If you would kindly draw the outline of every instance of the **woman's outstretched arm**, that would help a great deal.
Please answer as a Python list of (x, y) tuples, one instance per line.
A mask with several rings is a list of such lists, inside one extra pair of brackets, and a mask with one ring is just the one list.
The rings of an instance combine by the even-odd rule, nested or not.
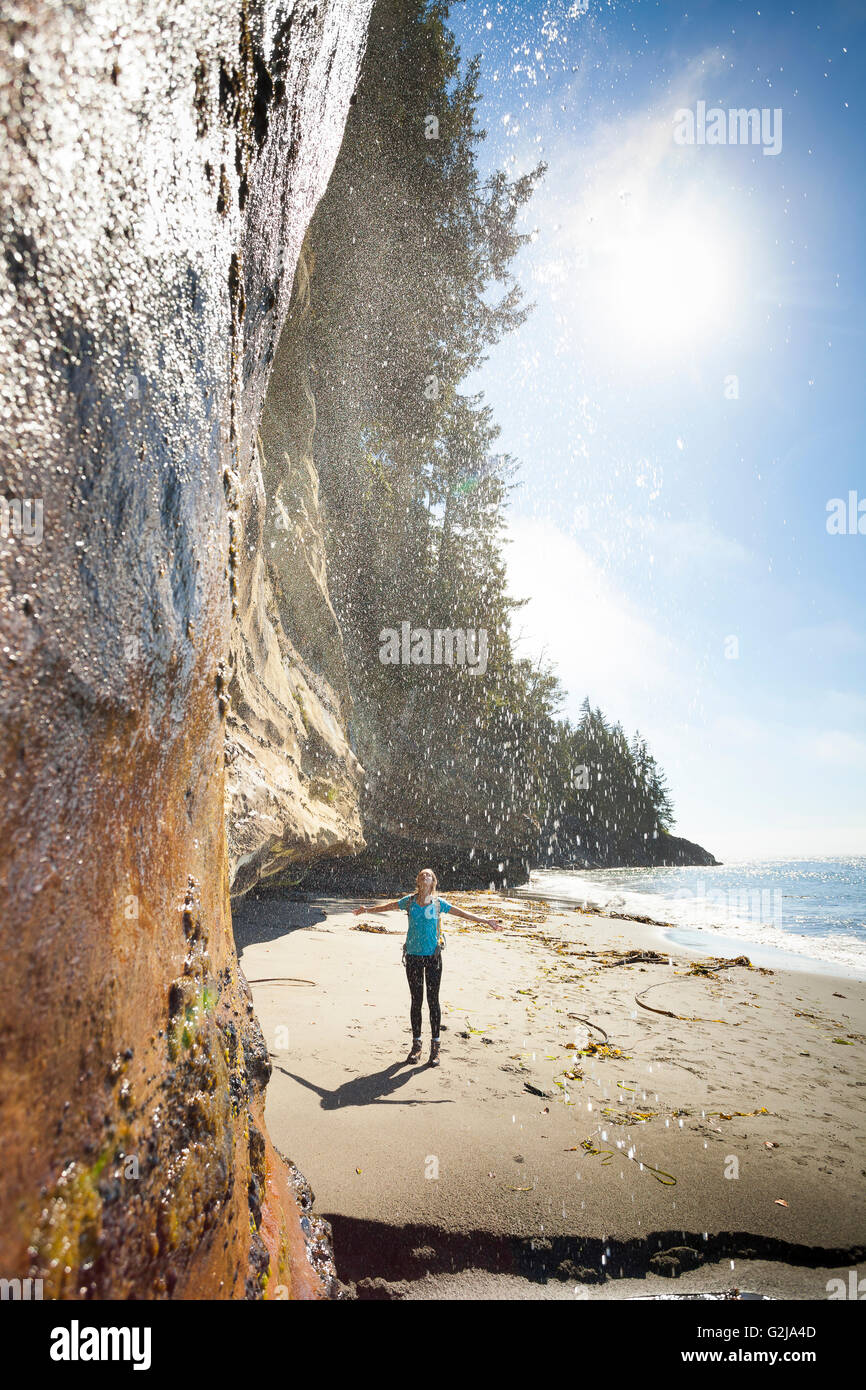
[(497, 918), (483, 918), (474, 914), (465, 911), (453, 905), (450, 909), (451, 914), (486, 926), (490, 926), (497, 930), (503, 930), (503, 925)]
[(364, 906), (360, 906), (353, 910), (353, 915), (360, 915), (363, 913), (379, 913), (397, 909), (400, 900), (396, 899), (375, 905)]

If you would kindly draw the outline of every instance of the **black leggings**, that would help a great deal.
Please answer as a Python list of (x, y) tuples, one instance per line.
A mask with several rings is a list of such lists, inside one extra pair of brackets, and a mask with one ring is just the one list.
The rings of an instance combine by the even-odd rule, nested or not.
[(422, 1027), (422, 1007), (425, 975), (432, 1037), (437, 1039), (440, 1033), (441, 1013), (439, 1001), (439, 991), (442, 973), (442, 960), (441, 953), (438, 949), (432, 956), (406, 955), (406, 970), (411, 996), (411, 1008), (410, 1015), (413, 1039), (421, 1038)]

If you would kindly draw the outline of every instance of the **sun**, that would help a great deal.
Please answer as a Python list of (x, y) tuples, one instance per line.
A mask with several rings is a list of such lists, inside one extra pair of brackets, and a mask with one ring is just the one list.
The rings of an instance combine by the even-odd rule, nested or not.
[(585, 342), (602, 356), (631, 366), (642, 363), (652, 368), (713, 347), (724, 338), (736, 320), (744, 289), (729, 228), (710, 205), (704, 209), (685, 204), (663, 209), (657, 205), (598, 228), (586, 258), (586, 269), (571, 282), (577, 301), (574, 306)]
[(653, 226), (647, 224), (614, 245), (610, 259), (608, 315), (610, 329), (623, 347), (645, 351), (654, 347), (669, 349), (685, 347), (721, 330), (727, 321), (735, 288), (725, 246), (693, 217), (684, 219), (671, 216)]

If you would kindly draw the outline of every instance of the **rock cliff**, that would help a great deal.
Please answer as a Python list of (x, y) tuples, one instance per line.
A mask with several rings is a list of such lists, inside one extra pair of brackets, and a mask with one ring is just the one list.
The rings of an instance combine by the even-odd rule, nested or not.
[[(290, 771), (277, 773), (265, 757), (260, 789), (230, 788), (262, 832), (239, 831), (233, 855), (248, 862), (285, 833), (268, 800), (280, 775), (291, 796), (299, 779), (315, 812), (298, 812), (306, 842), (360, 843), (351, 790), (359, 771), (339, 739), (342, 685), (332, 624), (322, 624), (316, 658), (335, 679), (323, 696), (309, 652), (299, 661), (267, 630), (291, 553), (267, 572), (240, 563), (242, 544), (264, 545), (280, 514), (261, 506), (277, 431), (260, 428), (262, 407), (305, 230), (336, 156), (362, 50), (370, 0), (91, 0), (68, 4), (15, 0), (4, 8), (0, 93), (3, 264), (0, 282), (0, 499), (0, 812), (0, 949), (5, 989), (0, 1075), (4, 1112), (0, 1182), (0, 1263), (4, 1276), (42, 1277), (47, 1297), (224, 1297), (281, 1293), (314, 1298), (329, 1292), (328, 1250), (302, 1181), (273, 1151), (261, 1120), (270, 1062), (231, 940), (228, 854), (224, 829), (226, 722), (230, 685), (239, 695), (228, 751), (241, 766), (277, 704), (286, 710), (275, 741), (291, 743)], [(300, 546), (315, 505), (314, 478), (300, 468), (283, 503), (288, 524), (280, 539)], [(250, 653), (273, 664), (267, 691), (239, 674)], [(328, 613), (314, 543), (303, 550), (308, 584)]]
[(605, 841), (596, 827), (580, 826), (572, 830), (566, 823), (550, 829), (540, 840), (534, 862), (538, 867), (584, 869), (614, 867), (713, 866), (719, 863), (710, 852), (694, 842), (665, 832), (645, 841), (634, 839)]
[(309, 284), (306, 258), (301, 252), (293, 296), (271, 376), (257, 447), (249, 456), (239, 490), (236, 617), (232, 639), (231, 706), (227, 722), (227, 786), (226, 819), (232, 892), (237, 895), (272, 876), (291, 883), (295, 871), (322, 856), (349, 856), (363, 848), (359, 804), (362, 769), (346, 738), (352, 707), (341, 632), (329, 597), (317, 474), (312, 453), (316, 406), (309, 384), (304, 330), (309, 314)]

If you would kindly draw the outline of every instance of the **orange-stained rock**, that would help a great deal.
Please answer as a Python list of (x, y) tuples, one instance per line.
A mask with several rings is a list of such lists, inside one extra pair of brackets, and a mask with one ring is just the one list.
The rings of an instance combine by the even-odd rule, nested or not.
[(0, 184), (5, 258), (0, 269), (0, 769), (0, 958), (4, 990), (0, 1044), (0, 1273), (44, 1278), (46, 1297), (236, 1297), (261, 1295), (278, 1257), (293, 1297), (326, 1295), (330, 1281), (315, 1274), (288, 1173), (264, 1136), (260, 1114), (270, 1064), (232, 943), (224, 807), (230, 632), (237, 587), (236, 480), (248, 472), (275, 343), (285, 318), (301, 239), (334, 160), (355, 80), (370, 0), (331, 0), (301, 7), (284, 0), (191, 0), (155, 7), (147, 0), (94, 0), (85, 7), (13, 0), (3, 17), (9, 40), (0, 57)]

